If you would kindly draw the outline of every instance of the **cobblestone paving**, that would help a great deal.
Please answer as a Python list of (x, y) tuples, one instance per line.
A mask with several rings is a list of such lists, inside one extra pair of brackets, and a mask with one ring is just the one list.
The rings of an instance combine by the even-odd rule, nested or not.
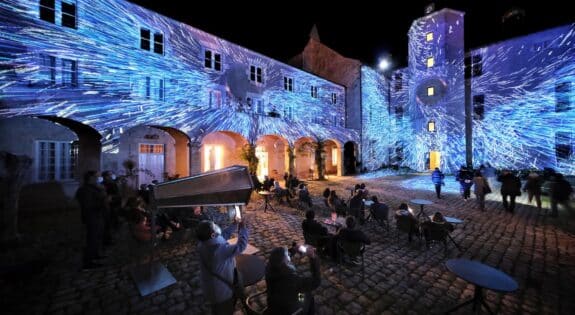
[[(362, 179), (371, 191), (394, 210), (402, 202), (415, 198), (431, 199), (435, 204), (424, 207), (428, 214), (438, 211), (464, 220), (451, 235), (462, 246), (462, 252), (449, 243), (447, 254), (440, 245), (428, 249), (416, 240), (409, 244), (406, 235), (397, 235), (394, 226), (388, 234), (374, 222), (368, 222), (362, 228), (372, 240), (365, 253), (365, 278), (362, 280), (361, 267), (336, 264), (326, 260), (322, 261), (322, 283), (315, 293), (317, 314), (438, 314), (473, 295), (473, 286), (447, 270), (444, 264), (447, 259), (460, 257), (478, 260), (504, 271), (518, 281), (519, 289), (514, 293), (502, 294), (487, 290), (486, 301), (497, 314), (575, 314), (575, 252), (574, 215), (562, 212), (557, 220), (546, 216), (520, 197), (515, 214), (504, 213), (496, 192), (488, 198), (486, 212), (480, 212), (475, 206), (475, 199), (464, 202), (459, 195), (448, 193), (439, 201), (431, 191), (405, 189), (399, 184), (406, 176)], [(7, 314), (209, 314), (198, 281), (199, 262), (195, 253), (195, 242), (188, 232), (178, 232), (176, 238), (160, 245), (156, 257), (172, 272), (178, 283), (142, 298), (128, 272), (146, 256), (145, 248), (131, 240), (124, 225), (118, 235), (118, 242), (110, 251), (106, 266), (97, 270), (79, 272), (82, 231), (79, 226), (77, 209), (35, 218), (22, 218), (29, 226), (22, 229), (34, 238), (20, 247), (4, 251), (0, 256), (4, 263), (13, 263), (33, 259), (43, 259), (49, 264), (43, 270), (0, 280), (0, 308)], [(257, 254), (264, 259), (273, 247), (290, 245), (292, 241), (303, 242), (301, 227), (302, 214), (293, 208), (273, 205), (280, 211), (263, 213), (260, 200), (255, 195), (246, 215), (251, 216), (252, 232), (250, 243), (262, 250)], [(324, 182), (309, 182), (318, 216), (327, 215), (320, 193), (326, 186), (337, 190), (340, 195), (346, 197), (350, 194), (346, 189), (361, 180), (350, 178), (331, 178)], [(265, 289), (265, 281), (260, 281), (250, 292)], [(298, 266), (305, 272), (305, 260), (296, 259)], [(455, 314), (470, 314), (471, 308), (463, 308)]]

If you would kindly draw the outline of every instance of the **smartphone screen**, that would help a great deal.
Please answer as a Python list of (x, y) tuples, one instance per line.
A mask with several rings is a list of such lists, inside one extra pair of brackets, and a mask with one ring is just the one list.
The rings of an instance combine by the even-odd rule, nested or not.
[(234, 206), (235, 208), (235, 218), (239, 220), (241, 220), (241, 211), (240, 206), (236, 205)]
[(304, 245), (300, 245), (298, 249), (301, 253), (306, 253), (307, 249), (308, 248)]

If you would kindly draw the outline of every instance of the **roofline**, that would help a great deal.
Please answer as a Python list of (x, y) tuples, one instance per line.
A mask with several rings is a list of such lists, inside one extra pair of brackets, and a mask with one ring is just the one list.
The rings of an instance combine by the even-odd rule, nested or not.
[(439, 10), (415, 19), (416, 20), (413, 20), (409, 28), (408, 33), (412, 28), (416, 22), (423, 18), (430, 17), (443, 13), (449, 12), (457, 14), (461, 16), (464, 16), (466, 12), (455, 10), (456, 9), (444, 8), (440, 10)]

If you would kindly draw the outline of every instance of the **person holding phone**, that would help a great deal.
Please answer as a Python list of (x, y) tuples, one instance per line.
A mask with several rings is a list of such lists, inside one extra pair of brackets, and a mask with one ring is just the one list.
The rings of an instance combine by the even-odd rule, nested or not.
[(284, 247), (278, 247), (272, 250), (266, 270), (267, 298), (268, 307), (265, 314), (292, 314), (301, 309), (301, 314), (314, 314), (314, 300), (311, 291), (319, 287), (321, 281), (320, 266), (320, 261), (315, 252), (313, 247), (303, 245), (297, 248), (302, 255), (306, 255), (309, 259), (310, 264), (311, 276), (302, 276), (296, 269), (292, 262), (287, 249)]

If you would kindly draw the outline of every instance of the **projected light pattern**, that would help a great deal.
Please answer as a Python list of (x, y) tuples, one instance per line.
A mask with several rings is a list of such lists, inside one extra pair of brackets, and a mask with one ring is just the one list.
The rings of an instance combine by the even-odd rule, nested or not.
[[(483, 101), (483, 118), (473, 120), (473, 133), (474, 160), (478, 163), (489, 161), (499, 168), (536, 168), (551, 167), (568, 174), (575, 174), (575, 99), (575, 24), (574, 24), (499, 43), (471, 51), (469, 55), (481, 61), (482, 74), (471, 78), (472, 102)], [(557, 156), (556, 145), (564, 145), (565, 157)]]
[[(235, 132), (252, 141), (265, 134), (280, 134), (292, 143), (300, 137), (313, 136), (322, 139), (334, 139), (340, 142), (357, 141), (357, 132), (344, 128), (345, 107), (343, 87), (246, 49), (123, 0), (76, 1), (78, 9), (77, 30), (60, 25), (60, 1), (56, 1), (56, 24), (39, 19), (39, 2), (8, 0), (0, 3), (0, 90), (2, 97), (0, 118), (43, 115), (63, 117), (91, 126), (102, 134), (104, 147), (111, 151), (115, 150), (120, 131), (139, 125), (154, 125), (177, 128), (195, 140), (213, 131), (225, 130)], [(221, 70), (209, 69), (204, 66), (206, 49), (221, 56)], [(151, 47), (149, 51), (140, 48), (140, 29), (151, 30)], [(263, 72), (263, 83), (250, 82), (250, 66), (260, 67)], [(156, 33), (163, 35), (163, 54), (154, 53), (154, 37)], [(293, 91), (284, 91), (284, 76), (293, 79)], [(311, 86), (317, 87), (317, 98), (310, 95)], [(332, 93), (338, 95), (336, 104), (332, 104)]]
[(373, 69), (368, 67), (362, 67), (361, 79), (362, 93), (361, 97), (362, 103), (362, 166), (370, 170), (376, 169), (382, 166), (390, 163), (389, 158), (388, 149), (394, 141), (396, 135), (393, 129), (388, 128), (388, 125), (380, 122), (390, 122), (389, 107), (389, 84), (380, 73)]
[[(481, 61), (470, 68), (470, 72), (476, 71), (470, 82), (469, 108), (467, 113), (472, 125), (472, 158), (475, 166), (488, 161), (496, 167), (518, 169), (551, 167), (568, 174), (575, 174), (575, 115), (573, 103), (575, 99), (573, 84), (575, 76), (575, 25), (568, 25), (474, 50), (468, 54), (470, 60)], [(431, 150), (441, 152), (441, 169), (453, 172), (466, 162), (465, 117), (465, 92), (463, 32), (463, 18), (456, 10), (442, 10), (415, 21), (410, 29), (409, 56), (409, 67), (393, 73), (392, 77), (399, 75), (408, 84), (408, 88), (396, 88), (394, 79), (391, 85), (391, 118), (388, 125), (389, 130), (393, 130), (390, 142), (396, 148), (390, 160), (419, 171), (428, 168), (428, 155)], [(424, 37), (429, 31), (434, 33), (433, 42), (427, 42)], [(427, 123), (434, 121), (436, 131), (427, 131)], [(428, 67), (426, 61), (430, 56), (434, 58), (434, 66)], [(558, 160), (557, 154), (559, 142), (564, 156)], [(433, 87), (433, 95), (428, 95), (428, 87)]]

